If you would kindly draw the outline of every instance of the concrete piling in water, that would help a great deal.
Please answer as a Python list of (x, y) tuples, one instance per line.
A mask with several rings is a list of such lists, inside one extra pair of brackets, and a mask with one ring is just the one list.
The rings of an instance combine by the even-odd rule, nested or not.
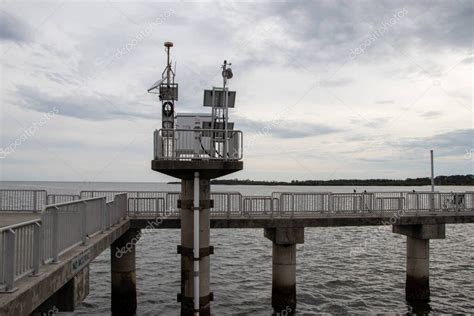
[(137, 307), (136, 274), (135, 269), (135, 253), (136, 243), (139, 239), (140, 233), (140, 229), (129, 229), (111, 245), (111, 299), (111, 309), (112, 315), (135, 315)]
[(280, 314), (290, 315), (294, 314), (296, 309), (296, 243), (304, 243), (304, 228), (265, 228), (264, 233), (265, 237), (272, 241), (273, 245), (272, 252), (272, 306), (275, 314), (282, 315)]
[(406, 284), (405, 288), (406, 298), (409, 301), (426, 301), (430, 299), (429, 261), (429, 239), (445, 239), (445, 224), (434, 224), (432, 225), (393, 225), (393, 232), (407, 236), (406, 265)]
[(290, 309), (295, 311), (296, 305), (296, 244), (280, 245), (273, 242), (272, 258), (272, 306), (275, 312), (280, 312)]
[[(181, 244), (178, 248), (178, 251), (181, 255), (181, 293), (178, 294), (178, 300), (181, 304), (181, 315), (185, 316), (194, 315), (193, 296), (194, 292), (193, 249), (193, 215), (194, 207), (193, 203), (194, 187), (194, 179), (182, 179), (181, 190), (181, 200), (177, 203), (180, 209), (181, 225)], [(210, 209), (212, 206), (210, 199), (210, 180), (201, 178), (199, 182), (200, 189), (199, 194), (200, 205), (199, 222), (200, 226), (199, 239), (199, 278), (200, 308), (200, 315), (210, 315), (210, 302), (214, 298), (209, 286), (210, 274), (210, 256), (213, 252), (213, 248), (210, 245)]]
[(418, 239), (407, 236), (407, 250), (406, 283), (406, 300), (428, 300), (430, 297), (429, 274), (429, 239)]

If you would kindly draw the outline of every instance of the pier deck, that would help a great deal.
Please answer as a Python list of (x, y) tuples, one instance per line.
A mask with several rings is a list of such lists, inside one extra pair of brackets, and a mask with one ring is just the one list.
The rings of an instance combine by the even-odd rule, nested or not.
[(2, 212), (0, 215), (0, 228), (17, 224), (37, 219), (40, 219), (40, 214), (38, 213), (30, 213), (6, 212)]
[[(51, 197), (44, 191), (22, 191), (6, 190), (0, 192), (0, 245), (3, 254), (0, 260), (0, 315), (28, 315), (33, 312), (72, 311), (88, 293), (89, 263), (104, 250), (131, 243), (133, 249), (123, 255), (130, 257), (123, 262), (111, 255), (113, 282), (128, 280), (121, 271), (134, 268), (136, 235), (142, 229), (176, 229), (181, 228), (179, 192), (140, 192), (84, 191), (77, 195)], [(289, 267), (286, 261), (296, 256), (295, 244), (304, 242), (304, 227), (392, 225), (393, 232), (407, 236), (407, 298), (425, 298), (429, 296), (428, 269), (429, 255), (421, 258), (419, 253), (428, 253), (429, 239), (446, 238), (445, 225), (474, 223), (474, 192), (453, 193), (409, 192), (355, 193), (340, 194), (328, 193), (275, 193), (270, 196), (246, 197), (234, 192), (211, 193), (210, 228), (244, 228), (263, 229), (265, 237), (273, 241), (274, 269)], [(126, 285), (136, 294), (134, 280)], [(287, 276), (294, 280), (294, 261), (291, 270)], [(64, 202), (57, 204), (46, 204), (50, 200)], [(274, 278), (274, 283), (283, 275), (276, 274)], [(112, 292), (112, 300), (120, 298)], [(121, 266), (126, 262), (132, 266)]]

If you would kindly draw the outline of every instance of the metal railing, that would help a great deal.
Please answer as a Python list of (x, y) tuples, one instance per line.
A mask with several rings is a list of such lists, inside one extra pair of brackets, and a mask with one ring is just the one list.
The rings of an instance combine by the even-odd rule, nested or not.
[(47, 196), (46, 205), (62, 203), (70, 202), (71, 201), (75, 201), (81, 199), (80, 195), (66, 194), (48, 194)]
[(247, 217), (266, 216), (273, 217), (278, 215), (279, 205), (279, 200), (270, 196), (243, 196), (242, 199), (242, 215)]
[[(156, 216), (177, 217), (180, 215), (180, 211), (177, 206), (180, 198), (180, 192), (154, 192), (157, 197), (130, 197), (130, 191), (129, 193), (128, 204), (129, 216), (145, 216), (152, 215)], [(242, 195), (237, 192), (211, 192), (211, 198), (214, 202), (214, 206), (210, 210), (211, 216), (230, 216), (240, 214), (242, 207)], [(133, 196), (143, 196), (142, 192), (134, 192)]]
[(51, 262), (58, 262), (61, 255), (78, 245), (86, 245), (89, 238), (114, 226), (127, 216), (128, 203), (126, 194), (117, 194), (112, 201), (107, 202), (105, 197), (94, 198), (47, 205), (41, 213), (39, 219), (0, 228), (0, 292), (12, 291), (16, 281), (27, 275), (37, 274), (41, 265)]
[(0, 229), (0, 246), (2, 255), (0, 258), (0, 291), (10, 292), (14, 290), (14, 282), (28, 274), (36, 274), (39, 272), (40, 260), (40, 246), (42, 241), (41, 234), (41, 221), (38, 219), (1, 228)]
[(107, 201), (113, 200), (115, 195), (119, 194), (126, 193), (128, 198), (162, 198), (164, 199), (168, 193), (173, 193), (175, 192), (163, 191), (120, 191), (106, 190), (102, 190), (94, 191), (91, 190), (87, 191), (80, 191), (80, 198), (83, 199), (98, 197), (106, 197)]
[[(268, 196), (243, 196), (238, 192), (211, 192), (211, 198), (214, 202), (214, 206), (210, 211), (211, 216), (218, 217), (239, 217), (266, 216), (273, 217), (314, 216), (325, 215), (329, 216), (348, 215), (368, 215), (390, 213), (395, 211), (412, 212), (432, 212), (451, 211), (474, 210), (474, 192), (452, 193), (446, 193), (422, 191), (418, 192), (371, 192), (349, 193), (313, 192), (274, 192)], [(129, 199), (129, 216), (165, 215), (169, 217), (179, 217), (180, 211), (177, 206), (180, 196), (179, 192), (132, 191), (127, 192)], [(80, 196), (90, 196), (111, 195), (117, 193), (113, 191), (83, 191)]]
[(154, 160), (238, 160), (242, 159), (243, 151), (243, 135), (241, 131), (235, 130), (197, 129), (162, 129), (154, 131)]
[[(243, 196), (238, 192), (211, 192), (211, 198), (214, 202), (214, 206), (211, 210), (211, 216), (219, 217), (260, 216), (279, 216), (283, 217), (323, 215), (368, 215), (378, 213), (400, 211), (413, 213), (430, 212), (474, 210), (474, 192), (455, 192), (445, 193), (425, 191), (413, 192), (364, 192), (358, 193), (304, 192), (274, 192), (268, 196)], [(180, 192), (158, 191), (102, 191), (81, 191), (79, 197), (85, 199), (105, 197), (107, 201), (112, 201), (117, 194), (125, 194), (128, 199), (127, 204), (130, 216), (158, 216), (166, 214), (167, 217), (178, 217), (180, 213), (177, 207)], [(45, 195), (45, 191), (36, 191), (20, 190), (3, 190), (3, 196), (8, 195), (11, 202), (7, 208), (19, 211), (30, 211), (36, 208), (31, 206), (34, 201), (41, 201), (45, 198), (37, 196), (47, 196), (47, 200), (52, 201), (60, 199), (77, 199), (78, 195)], [(28, 202), (24, 203), (12, 201), (16, 197)]]
[(44, 190), (0, 190), (0, 211), (7, 212), (13, 211), (14, 212), (22, 211), (29, 212), (39, 212), (46, 204), (47, 196), (47, 192)]
[(240, 214), (243, 207), (242, 204), (242, 195), (238, 192), (211, 192), (211, 198), (214, 202), (214, 207), (210, 209), (211, 216), (225, 216), (229, 217)]
[(127, 198), (126, 194), (120, 194), (115, 196), (113, 201), (107, 202), (105, 197), (86, 199), (46, 206), (41, 215), (45, 242), (43, 253), (44, 255), (43, 260), (57, 262), (60, 255), (72, 248), (80, 244), (86, 244), (88, 238), (114, 225), (127, 216)]
[(165, 199), (160, 197), (161, 198), (128, 198), (128, 213), (135, 216), (142, 215), (148, 216), (153, 215), (156, 217), (165, 216)]

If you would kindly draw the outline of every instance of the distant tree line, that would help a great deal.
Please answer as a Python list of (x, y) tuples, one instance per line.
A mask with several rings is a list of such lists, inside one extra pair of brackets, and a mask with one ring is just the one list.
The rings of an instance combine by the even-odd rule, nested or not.
[[(403, 180), (389, 179), (346, 179), (324, 180), (291, 180), (290, 182), (282, 181), (264, 181), (245, 179), (212, 180), (210, 184), (235, 185), (275, 185), (298, 186), (377, 186), (422, 186), (431, 184), (431, 180), (428, 176), (423, 178), (407, 178)], [(440, 176), (435, 177), (435, 185), (474, 185), (474, 175), (469, 174), (467, 175), (462, 175)]]

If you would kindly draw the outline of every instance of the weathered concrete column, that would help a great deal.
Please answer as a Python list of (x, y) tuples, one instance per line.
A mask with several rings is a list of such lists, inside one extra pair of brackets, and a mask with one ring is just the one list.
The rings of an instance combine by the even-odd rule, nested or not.
[(140, 229), (129, 229), (111, 245), (110, 249), (111, 257), (111, 307), (112, 315), (135, 315), (137, 307), (136, 278), (135, 267), (135, 248), (140, 236)]
[(407, 236), (407, 252), (406, 282), (406, 296), (407, 300), (426, 300), (430, 298), (429, 275), (429, 239), (418, 239)]
[(71, 279), (55, 293), (33, 311), (30, 315), (34, 316), (49, 315), (55, 315), (59, 312), (73, 312), (82, 301), (86, 298), (89, 293), (89, 265), (87, 264)]
[(272, 306), (276, 314), (294, 315), (296, 308), (296, 243), (304, 243), (304, 228), (288, 228), (265, 228), (264, 233), (265, 237), (269, 239), (273, 242), (272, 259)]
[[(178, 299), (181, 303), (181, 315), (185, 316), (190, 315), (194, 315), (193, 298), (193, 288), (194, 284), (193, 271), (193, 209), (194, 179), (183, 179), (181, 183), (181, 199), (179, 203), (181, 218), (181, 244), (178, 248), (178, 251), (181, 255), (181, 292), (178, 296)], [(200, 191), (199, 195), (200, 203), (200, 214), (199, 218), (200, 228), (199, 237), (200, 257), (199, 270), (200, 280), (199, 284), (200, 300), (200, 315), (210, 315), (210, 302), (214, 299), (209, 287), (210, 267), (210, 256), (213, 252), (213, 248), (210, 245), (210, 209), (211, 205), (210, 196), (210, 180), (200, 178)]]
[(416, 301), (429, 300), (430, 296), (429, 275), (429, 239), (441, 239), (445, 238), (445, 224), (437, 224), (435, 225), (393, 225), (393, 232), (407, 236), (406, 269), (406, 299), (409, 301)]

